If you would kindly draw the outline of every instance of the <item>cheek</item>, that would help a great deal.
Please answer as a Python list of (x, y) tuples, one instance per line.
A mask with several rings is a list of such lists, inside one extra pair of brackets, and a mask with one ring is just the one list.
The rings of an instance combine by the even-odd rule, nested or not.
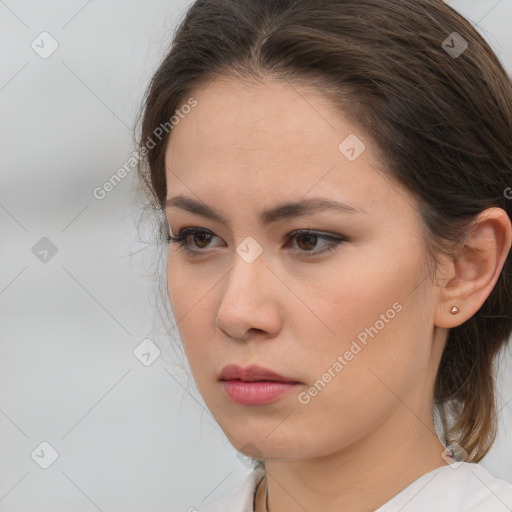
[(200, 345), (207, 344), (207, 334), (201, 321), (204, 316), (199, 313), (204, 305), (208, 288), (201, 284), (200, 280), (194, 279), (193, 274), (184, 265), (180, 264), (177, 257), (169, 258), (167, 273), (167, 285), (169, 300), (176, 325), (191, 369), (195, 367), (198, 359), (204, 351)]
[[(322, 353), (332, 356), (349, 349), (352, 340), (357, 339), (362, 343), (368, 340), (386, 337), (386, 334), (395, 339), (398, 335), (398, 326), (403, 327), (404, 316), (413, 319), (410, 315), (411, 310), (416, 309), (414, 290), (420, 282), (418, 278), (424, 271), (419, 255), (411, 252), (400, 262), (400, 255), (395, 252), (380, 251), (378, 257), (375, 251), (358, 251), (349, 249), (338, 259), (333, 259), (332, 264), (320, 266), (307, 274), (307, 278), (297, 277), (300, 273), (286, 275), (286, 280), (293, 284), (293, 289), (304, 306), (296, 300), (288, 302), (289, 308), (283, 315), (295, 319), (294, 324), (301, 327), (300, 340), (303, 347), (311, 353), (315, 362)], [(404, 309), (409, 312), (404, 315)]]
[(213, 373), (208, 371), (211, 367), (216, 355), (221, 353), (222, 348), (219, 344), (218, 333), (215, 333), (215, 312), (216, 304), (211, 298), (215, 296), (215, 286), (221, 285), (219, 279), (226, 271), (208, 271), (204, 265), (200, 269), (194, 265), (187, 262), (183, 262), (178, 255), (174, 254), (169, 258), (167, 272), (167, 286), (171, 308), (185, 354), (194, 378), (202, 395), (208, 392), (208, 387), (211, 383)]
[(405, 426), (414, 416), (410, 411), (415, 409), (416, 399), (423, 389), (428, 369), (429, 353), (413, 338), (406, 338), (408, 329), (407, 304), (399, 311), (392, 310), (396, 315), (386, 324), (365, 322), (367, 327), (360, 329), (359, 325), (352, 325), (351, 330), (359, 333), (354, 336), (341, 336), (335, 345), (318, 347), (314, 350), (301, 352), (303, 366), (308, 369), (310, 378), (297, 396), (292, 414), (285, 410), (281, 416), (285, 420), (281, 432), (292, 432), (305, 453), (326, 455), (343, 446), (347, 446), (369, 434), (396, 412), (403, 417)]
[[(331, 382), (325, 387), (330, 389), (339, 388), (340, 393), (336, 399), (373, 401), (377, 389), (390, 394), (383, 384), (378, 384), (378, 376), (401, 389), (414, 372), (425, 370), (429, 357), (429, 340), (431, 321), (428, 311), (429, 298), (419, 277), (426, 271), (420, 254), (411, 252), (403, 263), (391, 257), (387, 258), (363, 257), (345, 273), (339, 269), (322, 278), (322, 286), (315, 291), (309, 290), (307, 304), (311, 311), (296, 316), (297, 321), (293, 330), (300, 334), (300, 356), (311, 382), (318, 380)], [(298, 289), (298, 295), (306, 293), (306, 285), (303, 290)], [(334, 378), (330, 377), (329, 372), (336, 374)]]
[(407, 266), (381, 266), (379, 272), (370, 272), (368, 265), (366, 273), (344, 277), (326, 288), (326, 296), (318, 296), (316, 306), (325, 322), (335, 331), (335, 336), (309, 336), (303, 339), (306, 346), (301, 358), (308, 362), (310, 379), (299, 401), (303, 406), (289, 420), (296, 422), (295, 430), (306, 432), (323, 431), (327, 436), (317, 442), (327, 450), (330, 445), (329, 437), (340, 443), (359, 437), (370, 431), (392, 411), (407, 403), (428, 378), (430, 354), (431, 319), (428, 313), (428, 286), (418, 286), (418, 277), (425, 268), (413, 258)]
[(190, 322), (186, 321), (191, 317), (197, 319), (199, 310), (204, 307), (208, 299), (208, 295), (215, 284), (215, 277), (207, 276), (204, 272), (204, 266), (200, 269), (196, 265), (186, 262), (182, 256), (174, 252), (168, 259), (167, 272), (167, 287), (171, 306), (177, 322), (179, 322), (178, 327), (182, 324)]

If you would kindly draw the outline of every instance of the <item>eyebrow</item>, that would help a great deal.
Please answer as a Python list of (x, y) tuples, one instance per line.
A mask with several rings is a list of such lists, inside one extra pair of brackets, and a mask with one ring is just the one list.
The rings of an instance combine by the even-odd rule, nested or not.
[[(366, 213), (366, 212), (351, 205), (324, 198), (311, 198), (297, 202), (290, 202), (281, 204), (260, 213), (260, 220), (263, 225), (268, 225), (283, 219), (287, 219), (305, 216), (326, 210), (330, 210), (345, 213)], [(191, 198), (181, 195), (179, 195), (165, 200), (165, 208), (177, 207), (212, 220), (227, 224), (227, 221), (217, 212), (205, 204), (198, 202)]]

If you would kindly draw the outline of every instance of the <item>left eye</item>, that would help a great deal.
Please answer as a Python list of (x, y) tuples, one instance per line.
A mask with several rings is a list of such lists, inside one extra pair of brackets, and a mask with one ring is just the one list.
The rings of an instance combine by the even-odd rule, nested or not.
[[(299, 252), (301, 256), (309, 257), (316, 256), (328, 251), (333, 252), (337, 246), (348, 239), (342, 237), (337, 237), (325, 234), (307, 230), (293, 232), (289, 235), (288, 240), (292, 240), (303, 241), (298, 243), (299, 249), (292, 252)], [(178, 243), (187, 253), (196, 254), (204, 252), (204, 249), (208, 247), (210, 241), (215, 235), (208, 230), (193, 228), (184, 228), (175, 236), (167, 235), (167, 243)], [(318, 250), (313, 250), (320, 239), (328, 243)], [(192, 248), (192, 244), (190, 238), (195, 239), (194, 248)]]

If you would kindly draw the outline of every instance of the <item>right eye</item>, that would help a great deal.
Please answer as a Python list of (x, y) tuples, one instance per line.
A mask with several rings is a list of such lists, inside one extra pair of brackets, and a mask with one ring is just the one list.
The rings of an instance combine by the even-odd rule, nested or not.
[[(167, 243), (178, 243), (186, 252), (194, 254), (206, 248), (214, 235), (209, 231), (203, 229), (193, 228), (183, 228), (177, 236), (167, 235)], [(192, 243), (189, 239), (199, 240), (199, 244), (194, 244), (199, 250), (192, 249)]]

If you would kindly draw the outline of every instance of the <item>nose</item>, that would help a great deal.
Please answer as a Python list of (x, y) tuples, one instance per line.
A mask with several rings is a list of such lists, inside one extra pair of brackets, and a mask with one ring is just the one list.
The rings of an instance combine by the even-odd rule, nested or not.
[(269, 267), (262, 253), (254, 262), (248, 263), (236, 253), (232, 268), (224, 279), (221, 300), (218, 309), (216, 320), (216, 326), (228, 336), (235, 339), (246, 340), (258, 333), (271, 337), (275, 336), (280, 330), (282, 322), (280, 307), (280, 298), (285, 288)]

